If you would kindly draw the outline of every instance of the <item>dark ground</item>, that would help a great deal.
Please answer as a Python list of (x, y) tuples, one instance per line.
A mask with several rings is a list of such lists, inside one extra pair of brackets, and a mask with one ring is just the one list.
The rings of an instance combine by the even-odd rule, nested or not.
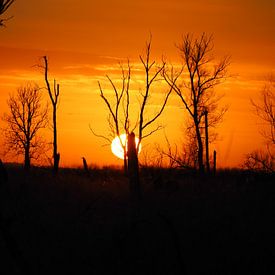
[(9, 180), (0, 187), (1, 208), (0, 239), (0, 274), (114, 274), (267, 274), (275, 274), (274, 261), (275, 228), (274, 213), (274, 195), (275, 185), (274, 176), (243, 171), (221, 171), (214, 177), (199, 177), (193, 174), (180, 171), (148, 170), (142, 172), (143, 200), (138, 211), (133, 211), (129, 198), (127, 179), (119, 172), (108, 169), (91, 171), (90, 177), (80, 170), (66, 169), (61, 170), (59, 176), (54, 178), (49, 170), (39, 168), (33, 169), (27, 177), (19, 167), (8, 167)]

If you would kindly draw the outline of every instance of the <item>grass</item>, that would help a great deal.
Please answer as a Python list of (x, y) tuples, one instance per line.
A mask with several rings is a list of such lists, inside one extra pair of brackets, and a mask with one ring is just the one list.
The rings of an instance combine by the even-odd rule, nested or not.
[[(81, 169), (61, 169), (58, 177), (54, 177), (48, 168), (33, 168), (28, 176), (19, 166), (8, 166), (9, 181), (1, 185), (1, 219), (0, 248), (3, 253), (0, 269), (1, 274), (159, 274), (272, 274), (274, 243), (274, 175), (269, 175), (238, 170), (229, 170), (219, 171), (215, 177), (200, 177), (192, 172), (186, 172), (178, 170), (150, 169), (142, 169), (141, 176), (143, 199), (138, 212), (133, 212), (129, 198), (128, 181), (120, 170), (106, 168), (92, 170), (88, 177)], [(13, 242), (9, 242), (7, 234)]]

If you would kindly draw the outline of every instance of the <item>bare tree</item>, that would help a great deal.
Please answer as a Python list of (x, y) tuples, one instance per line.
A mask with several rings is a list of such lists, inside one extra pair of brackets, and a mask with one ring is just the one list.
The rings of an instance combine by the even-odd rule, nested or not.
[(106, 97), (99, 81), (98, 83), (100, 91), (100, 95), (107, 107), (109, 113), (107, 118), (110, 132), (109, 136), (99, 135), (90, 127), (91, 130), (95, 136), (100, 137), (106, 140), (110, 145), (113, 139), (117, 136), (119, 138), (120, 144), (123, 149), (124, 153), (124, 169), (127, 174), (127, 142), (123, 142), (121, 138), (121, 134), (125, 133), (128, 137), (130, 124), (129, 119), (129, 111), (130, 97), (129, 93), (131, 74), (131, 69), (129, 61), (127, 63), (127, 69), (124, 68), (122, 64), (120, 64), (121, 72), (121, 88), (117, 87), (112, 79), (108, 75), (106, 76), (114, 92), (114, 104), (111, 103), (111, 99)]
[[(198, 164), (200, 172), (204, 172), (205, 163), (203, 157), (204, 153), (203, 138), (203, 124), (206, 111), (208, 115), (208, 127), (215, 127), (221, 120), (227, 109), (226, 106), (218, 110), (218, 103), (221, 98), (222, 97), (215, 94), (214, 87), (224, 81), (227, 75), (227, 69), (229, 65), (229, 57), (225, 57), (216, 64), (212, 66), (213, 58), (212, 54), (213, 46), (213, 37), (204, 33), (198, 38), (193, 38), (191, 34), (184, 35), (182, 43), (178, 46), (184, 65), (180, 71), (176, 71), (173, 67), (168, 72), (168, 68), (164, 72), (164, 76), (166, 81), (179, 97), (185, 109), (186, 109), (192, 120), (192, 127), (194, 127), (196, 136), (198, 151)], [(181, 83), (179, 83), (179, 79), (181, 79)]]
[(254, 108), (256, 114), (261, 120), (264, 124), (261, 133), (264, 138), (266, 147), (266, 151), (257, 150), (252, 152), (247, 155), (244, 165), (247, 169), (258, 170), (269, 172), (274, 172), (275, 168), (275, 159), (274, 155), (275, 149), (275, 114), (274, 110), (275, 102), (275, 95), (274, 91), (275, 85), (275, 80), (274, 76), (271, 76), (267, 83), (261, 91), (260, 97), (258, 101), (251, 100), (252, 105)]
[(13, 152), (24, 155), (24, 166), (27, 171), (30, 167), (32, 158), (36, 158), (39, 151), (44, 143), (39, 135), (39, 130), (46, 127), (47, 123), (47, 107), (43, 107), (41, 102), (42, 98), (40, 90), (37, 84), (29, 83), (24, 86), (18, 88), (16, 95), (10, 95), (10, 96), (7, 102), (9, 109), (9, 113), (4, 115), (3, 119), (7, 124), (7, 128), (4, 129), (5, 139), (5, 143), (9, 152)]
[[(0, 16), (5, 13), (8, 9), (13, 3), (16, 0), (0, 0)], [(4, 22), (10, 19), (11, 17), (7, 18), (4, 18), (6, 19), (0, 18), (0, 27), (3, 26), (5, 26)]]
[(273, 155), (267, 146), (267, 149), (265, 152), (261, 150), (256, 150), (246, 155), (246, 157), (244, 163), (244, 167), (250, 170), (261, 171), (270, 172), (274, 172), (275, 170), (275, 162), (274, 152), (273, 150)]
[(265, 129), (261, 131), (261, 132), (267, 143), (275, 145), (275, 109), (274, 111), (275, 103), (275, 77), (271, 76), (267, 83), (262, 90), (261, 93), (259, 102), (255, 102), (254, 100), (251, 100), (252, 106), (253, 106), (257, 116), (265, 123), (264, 128), (267, 128), (268, 130)]
[[(164, 61), (161, 66), (157, 66), (155, 61), (151, 61), (151, 36), (150, 40), (146, 43), (145, 54), (140, 56), (140, 60), (145, 73), (144, 88), (140, 90), (138, 102), (140, 103), (140, 108), (138, 112), (138, 116), (133, 125), (130, 118), (130, 114), (132, 103), (130, 100), (130, 91), (131, 69), (128, 60), (128, 69), (126, 74), (122, 68), (122, 86), (120, 92), (109, 76), (107, 77), (114, 91), (115, 99), (114, 108), (106, 96), (99, 82), (99, 86), (101, 95), (108, 109), (109, 115), (108, 120), (111, 131), (113, 135), (117, 135), (119, 138), (122, 130), (127, 134), (126, 144), (123, 144), (120, 138), (120, 143), (124, 150), (124, 169), (128, 176), (129, 180), (130, 193), (134, 202), (134, 208), (137, 207), (141, 197), (141, 192), (139, 180), (139, 169), (138, 152), (142, 139), (151, 135), (162, 128), (160, 125), (150, 129), (150, 127), (159, 117), (162, 113), (167, 103), (169, 97), (173, 89), (170, 87), (169, 91), (164, 94), (164, 98), (159, 108), (155, 110), (154, 114), (148, 115), (147, 109), (150, 103), (150, 98), (152, 95), (153, 84), (158, 81), (162, 80), (162, 72), (165, 66)], [(137, 127), (138, 134), (138, 143), (135, 148), (135, 136), (134, 132)], [(107, 137), (101, 136), (110, 141)]]
[(162, 62), (162, 65), (158, 66), (156, 65), (156, 61), (151, 61), (151, 48), (152, 36), (146, 44), (144, 56), (140, 55), (140, 60), (143, 66), (145, 73), (145, 83), (144, 92), (141, 92), (141, 105), (139, 115), (138, 129), (138, 133), (139, 143), (141, 143), (142, 139), (147, 137), (151, 135), (158, 130), (162, 129), (162, 126), (158, 125), (152, 130), (146, 133), (144, 133), (159, 117), (162, 113), (167, 103), (169, 97), (172, 91), (171, 87), (165, 95), (159, 109), (150, 117), (148, 118), (145, 117), (146, 109), (149, 105), (149, 99), (152, 94), (152, 87), (154, 83), (159, 81), (163, 79), (162, 77), (165, 66), (165, 62)]
[(60, 87), (58, 83), (57, 84), (55, 79), (51, 88), (48, 77), (48, 61), (47, 56), (43, 56), (44, 64), (44, 75), (47, 89), (50, 99), (52, 107), (52, 113), (53, 125), (52, 123), (53, 129), (53, 162), (54, 160), (53, 166), (53, 170), (56, 175), (57, 175), (59, 166), (60, 154), (58, 151), (57, 134), (57, 109), (59, 101), (60, 89)]
[(166, 148), (162, 146), (158, 145), (156, 149), (159, 154), (163, 159), (170, 169), (171, 168), (178, 168), (190, 170), (195, 169), (196, 166), (197, 168), (197, 148), (196, 139), (193, 128), (187, 128), (185, 131), (185, 137), (187, 137), (184, 142), (183, 141), (179, 149), (178, 144), (171, 144), (166, 134), (165, 135), (166, 144)]
[[(139, 57), (145, 73), (144, 87), (143, 91), (140, 91), (140, 97), (138, 101), (140, 104), (140, 108), (138, 113), (138, 117), (134, 119), (134, 124), (130, 119), (130, 112), (132, 104), (130, 97), (131, 68), (128, 60), (127, 71), (121, 67), (122, 76), (121, 79), (122, 80), (120, 89), (116, 86), (113, 80), (108, 75), (107, 78), (111, 85), (114, 92), (115, 101), (113, 105), (110, 98), (108, 99), (104, 92), (100, 83), (99, 82), (100, 94), (106, 105), (109, 113), (108, 122), (111, 134), (111, 139), (103, 135), (94, 134), (105, 139), (110, 143), (115, 136), (120, 136), (122, 132), (125, 132), (127, 136), (137, 128), (139, 143), (137, 146), (138, 149), (143, 138), (146, 138), (162, 128), (159, 124), (153, 129), (146, 131), (159, 117), (163, 112), (169, 97), (172, 91), (172, 88), (165, 94), (158, 110), (149, 117), (145, 117), (146, 111), (150, 103), (149, 99), (152, 95), (153, 84), (162, 79), (162, 72), (165, 66), (164, 61), (161, 66), (157, 66), (156, 62), (151, 60), (151, 36), (150, 40), (146, 43), (145, 54)], [(124, 150), (124, 168), (127, 163), (126, 159), (127, 157), (127, 145), (122, 144), (121, 140), (121, 144)]]

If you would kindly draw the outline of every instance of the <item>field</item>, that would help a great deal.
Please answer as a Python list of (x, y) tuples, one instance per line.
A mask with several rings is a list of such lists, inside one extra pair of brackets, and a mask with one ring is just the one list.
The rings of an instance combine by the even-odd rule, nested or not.
[(194, 173), (174, 170), (142, 169), (141, 174), (143, 197), (139, 205), (133, 205), (130, 199), (127, 179), (120, 171), (108, 168), (91, 170), (89, 175), (79, 169), (61, 169), (58, 177), (54, 177), (48, 168), (34, 168), (27, 176), (20, 167), (8, 166), (8, 181), (1, 184), (1, 220), (0, 245), (1, 255), (0, 274), (147, 274), (274, 274), (274, 192), (275, 186), (274, 175), (269, 175), (237, 170), (218, 171), (217, 175), (200, 177)]

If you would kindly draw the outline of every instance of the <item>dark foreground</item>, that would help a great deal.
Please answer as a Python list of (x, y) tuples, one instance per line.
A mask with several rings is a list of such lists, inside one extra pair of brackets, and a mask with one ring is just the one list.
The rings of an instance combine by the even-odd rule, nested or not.
[(48, 169), (35, 169), (27, 177), (20, 168), (8, 167), (9, 180), (0, 187), (1, 208), (0, 239), (0, 274), (134, 274), (274, 274), (274, 223), (274, 190), (275, 185), (274, 176), (236, 171), (219, 172), (215, 177), (201, 177), (176, 171), (142, 171), (143, 199), (138, 210), (134, 212), (129, 197), (127, 179), (119, 172), (105, 169), (94, 171), (88, 176), (79, 170), (62, 170), (57, 178), (53, 177)]

